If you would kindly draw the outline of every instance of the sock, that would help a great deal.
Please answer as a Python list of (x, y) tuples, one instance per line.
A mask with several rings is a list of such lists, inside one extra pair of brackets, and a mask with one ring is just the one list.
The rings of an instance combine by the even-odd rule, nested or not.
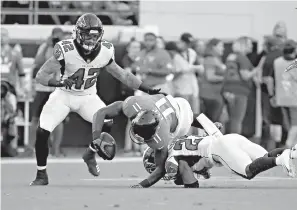
[(199, 184), (198, 180), (193, 183), (189, 184), (184, 184), (184, 187), (187, 188), (199, 188)]
[(50, 132), (41, 128), (38, 126), (36, 134), (36, 141), (35, 146), (37, 165), (37, 169), (40, 170), (44, 170), (46, 167), (47, 163), (47, 159), (49, 152), (48, 140), (50, 135)]
[(264, 157), (266, 156), (259, 158), (255, 160), (250, 164), (246, 167), (246, 170), (247, 178), (250, 179), (254, 178), (256, 175), (260, 173), (276, 166), (276, 158), (274, 157)]
[(277, 148), (271, 151), (266, 154), (267, 157), (277, 157), (277, 156), (282, 154), (285, 149), (286, 148)]

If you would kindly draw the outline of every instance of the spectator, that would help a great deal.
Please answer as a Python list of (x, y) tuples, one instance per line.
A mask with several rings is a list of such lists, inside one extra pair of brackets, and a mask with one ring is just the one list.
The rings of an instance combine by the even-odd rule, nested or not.
[(281, 21), (280, 21), (278, 22), (277, 22), (273, 29), (273, 36), (278, 39), (279, 42), (284, 43), (287, 39), (287, 29), (285, 23)]
[[(273, 95), (273, 83), (274, 85), (273, 76), (274, 75), (273, 66), (274, 60), (282, 56), (282, 52), (281, 47), (284, 44), (280, 40), (273, 36), (266, 36), (265, 39), (264, 48), (267, 54), (263, 65), (262, 76), (261, 94), (262, 108), (262, 115), (263, 121), (262, 132), (262, 136), (260, 144), (265, 148), (272, 147), (273, 142), (269, 141), (272, 139), (271, 132), (274, 126), (272, 125), (282, 125), (282, 116), (281, 109), (277, 107), (271, 107), (269, 95)], [(278, 141), (281, 139), (274, 139), (278, 135), (273, 135), (274, 141)]]
[(165, 45), (166, 45), (164, 38), (162, 36), (158, 36), (157, 39), (157, 47), (161, 49), (165, 49)]
[(7, 29), (3, 28), (2, 27), (1, 34), (1, 78), (6, 80), (10, 82), (10, 84), (18, 91), (16, 91), (18, 96), (22, 97), (26, 96), (24, 95), (29, 91), (26, 89), (25, 78), (25, 74), (23, 66), (22, 58), (22, 54), (11, 48), (9, 44), (9, 35)]
[(169, 54), (166, 50), (158, 48), (157, 45), (157, 36), (153, 33), (146, 33), (144, 36), (144, 48), (136, 59), (135, 65), (137, 74), (140, 74), (142, 79), (145, 84), (154, 88), (161, 88), (161, 91), (172, 95), (171, 84), (167, 81), (166, 77), (173, 72), (172, 62), (171, 58)]
[(222, 61), (222, 57), (224, 52), (224, 45), (222, 41), (218, 39), (214, 38), (209, 41), (206, 46), (205, 56), (204, 61), (204, 67), (205, 71), (203, 75), (200, 80), (200, 96), (202, 111), (204, 113), (213, 121), (219, 121), (220, 116), (224, 105), (223, 99), (221, 94), (224, 77), (224, 75), (226, 68)]
[(13, 144), (12, 140), (17, 139), (17, 127), (15, 123), (15, 118), (17, 114), (17, 102), (16, 93), (14, 87), (6, 80), (1, 80), (1, 138), (1, 157), (6, 156), (13, 157), (17, 155), (17, 144)]
[[(122, 63), (123, 68), (127, 71), (131, 71), (133, 74), (137, 74), (134, 67), (134, 63), (136, 59), (139, 55), (141, 48), (141, 43), (133, 39), (132, 39), (128, 45), (126, 51), (127, 49), (127, 54), (125, 54), (123, 58)], [(139, 156), (141, 155), (140, 146), (134, 143), (131, 139), (129, 133), (131, 123), (129, 120), (127, 123), (125, 134), (125, 142), (124, 151), (127, 155), (133, 153), (133, 155)], [(128, 97), (134, 95), (134, 91), (123, 85), (122, 84), (122, 88), (123, 100)]]
[[(182, 97), (189, 101), (190, 104), (194, 113), (199, 113), (200, 111), (199, 104), (200, 106), (199, 97), (199, 92), (198, 81), (195, 73), (202, 74), (204, 70), (202, 65), (198, 65), (197, 60), (197, 55), (195, 51), (191, 48), (193, 43), (194, 39), (192, 35), (188, 33), (183, 33), (180, 38), (180, 40), (177, 44), (180, 54), (190, 67), (191, 71), (185, 72), (185, 71), (178, 75), (174, 80), (174, 84), (176, 88), (175, 91), (175, 96), (180, 97)], [(183, 88), (183, 84), (184, 85), (191, 87), (191, 91), (187, 88)]]
[(226, 71), (222, 93), (226, 104), (229, 117), (229, 121), (226, 127), (228, 133), (235, 133), (242, 134), (242, 123), (245, 116), (247, 105), (248, 96), (250, 92), (250, 88), (252, 83), (252, 79), (257, 72), (253, 70), (253, 66), (250, 61), (246, 55), (252, 51), (252, 42), (249, 38), (245, 37), (241, 37), (233, 42), (232, 48), (233, 52), (228, 55), (226, 62)]
[(73, 34), (71, 31), (64, 31), (63, 34), (63, 40), (71, 39)]
[(283, 70), (293, 62), (297, 55), (296, 50), (296, 43), (292, 40), (286, 40), (283, 50), (283, 55), (274, 60), (273, 70), (275, 80), (274, 89), (274, 97), (270, 100), (273, 106), (281, 107), (282, 112), (283, 116), (283, 123), (284, 127), (288, 130), (288, 134), (286, 143), (286, 147), (290, 148), (294, 146), (297, 142), (297, 91), (296, 93), (297, 87), (297, 75), (296, 71), (283, 72), (285, 71)]
[(205, 42), (201, 40), (195, 40), (195, 42), (193, 44), (193, 48), (197, 55), (197, 59), (199, 64), (203, 64), (204, 62), (205, 51), (206, 45), (205, 47)]
[[(31, 124), (30, 133), (30, 139), (28, 147), (26, 151), (27, 155), (31, 155), (34, 147), (35, 141), (35, 135), (38, 123), (39, 118), (44, 105), (48, 99), (50, 95), (55, 88), (51, 87), (46, 87), (38, 83), (36, 83), (35, 87), (36, 93), (32, 107), (33, 113)], [(64, 34), (61, 28), (54, 28), (51, 35), (39, 48), (34, 61), (33, 77), (34, 79), (36, 75), (41, 66), (53, 55), (53, 51), (54, 45), (58, 42), (63, 39)], [(51, 153), (56, 156), (61, 156), (61, 151), (60, 147), (63, 135), (63, 123), (62, 123), (56, 127), (52, 134), (52, 149)], [(60, 75), (57, 74), (52, 76), (60, 79)]]

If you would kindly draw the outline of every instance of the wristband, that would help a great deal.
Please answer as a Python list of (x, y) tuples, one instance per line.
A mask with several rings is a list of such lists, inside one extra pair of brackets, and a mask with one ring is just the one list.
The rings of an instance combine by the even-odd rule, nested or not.
[(147, 179), (143, 180), (143, 181), (139, 183), (142, 187), (147, 188), (151, 186), (150, 181), (149, 183), (148, 179)]

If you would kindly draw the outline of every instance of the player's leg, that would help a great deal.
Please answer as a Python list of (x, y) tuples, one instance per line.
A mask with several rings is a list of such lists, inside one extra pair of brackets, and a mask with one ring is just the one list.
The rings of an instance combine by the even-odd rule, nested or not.
[(187, 101), (183, 98), (176, 97), (174, 100), (178, 107), (176, 108), (179, 110), (178, 117), (178, 125), (175, 132), (174, 131), (174, 136), (178, 137), (182, 136), (187, 135), (191, 127), (191, 125), (193, 121), (193, 112), (190, 105), (188, 101)]
[(240, 148), (238, 144), (237, 143), (237, 139), (228, 137), (228, 135), (225, 135), (219, 139), (213, 140), (210, 153), (212, 158), (215, 162), (223, 164), (226, 168), (230, 170), (234, 173), (244, 178), (248, 178), (248, 174), (246, 172), (246, 168), (252, 161), (248, 154)]
[(268, 152), (261, 146), (250, 141), (246, 138), (243, 136), (236, 134), (230, 134), (227, 136), (235, 136), (234, 138), (238, 139), (239, 140), (240, 139), (239, 143), (242, 150), (244, 150), (250, 157), (253, 161), (249, 167), (250, 170), (254, 176), (261, 172), (269, 169), (278, 165), (282, 166), (284, 169), (285, 173), (286, 173), (290, 176), (294, 177), (295, 175), (294, 176), (295, 167), (292, 161), (292, 158), (290, 158), (290, 150), (287, 150), (282, 148), (278, 148)]
[[(83, 101), (78, 111), (77, 112), (82, 118), (91, 123), (93, 122), (93, 117), (96, 112), (100, 109), (106, 106), (104, 102), (96, 95), (87, 95), (89, 96), (84, 96), (82, 99)], [(96, 142), (92, 142), (89, 146), (84, 153), (82, 159), (83, 157), (84, 162), (87, 164), (88, 170), (93, 176), (99, 176), (100, 172), (100, 169), (95, 158), (96, 152), (97, 152), (96, 147)]]
[[(289, 173), (293, 173), (292, 171), (293, 167), (289, 157), (289, 150), (284, 153), (278, 157), (270, 157), (277, 152), (281, 152), (278, 150), (274, 151), (266, 156), (267, 153), (265, 149), (251, 142), (243, 136), (236, 134), (228, 134), (218, 141), (214, 145), (213, 151), (220, 153), (223, 160), (227, 162), (227, 165), (230, 165), (230, 168), (237, 172), (239, 171), (234, 168), (240, 168), (235, 164), (237, 163), (241, 164), (245, 169), (245, 173), (243, 177), (249, 179), (253, 178), (260, 173), (279, 165), (283, 166), (287, 170), (288, 175), (293, 176)], [(241, 160), (239, 161), (230, 162), (230, 157), (233, 156), (234, 160)], [(225, 154), (221, 153), (223, 152), (229, 144), (230, 149), (226, 150)], [(253, 161), (248, 164), (248, 158)], [(238, 174), (243, 174), (242, 172)], [(246, 159), (246, 161), (243, 160)]]
[(188, 163), (185, 160), (181, 159), (179, 161), (178, 159), (178, 164), (179, 174), (180, 174), (184, 184), (185, 189), (186, 188), (199, 188), (199, 183), (197, 179), (196, 179), (192, 170)]
[(63, 121), (69, 113), (70, 109), (68, 105), (68, 98), (66, 94), (59, 90), (55, 90), (50, 96), (49, 99), (44, 106), (41, 113), (39, 125), (36, 132), (36, 139), (35, 148), (37, 163), (37, 175), (35, 180), (30, 185), (44, 185), (48, 184), (48, 180), (46, 172), (47, 159), (49, 152), (48, 140), (51, 132), (53, 131), (55, 127)]
[(166, 161), (165, 164), (165, 168), (167, 176), (171, 179), (172, 179), (176, 180), (173, 182), (177, 185), (183, 185), (187, 188), (198, 188), (199, 184), (197, 180), (194, 175), (192, 168), (191, 168), (183, 157), (179, 157), (169, 156)]

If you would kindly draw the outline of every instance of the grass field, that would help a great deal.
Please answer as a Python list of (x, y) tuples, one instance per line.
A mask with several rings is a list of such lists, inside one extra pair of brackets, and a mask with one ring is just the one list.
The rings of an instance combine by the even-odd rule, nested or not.
[(146, 209), (153, 210), (186, 210), (190, 209), (203, 210), (285, 210), (296, 209), (297, 191), (297, 179), (291, 179), (286, 177), (281, 168), (276, 168), (262, 174), (252, 181), (246, 180), (231, 174), (223, 168), (217, 168), (212, 170), (212, 178), (209, 180), (200, 180), (200, 189), (186, 189), (176, 186), (170, 182), (166, 183), (162, 180), (153, 187), (146, 189), (130, 189), (130, 185), (137, 183), (148, 175), (143, 168), (141, 159), (137, 158), (117, 158), (111, 162), (104, 162), (100, 161), (101, 173), (100, 177), (96, 178), (92, 177), (87, 171), (86, 165), (79, 159), (50, 159), (48, 166), (48, 171), (50, 182), (49, 186), (34, 187), (30, 187), (29, 184), (35, 176), (36, 168), (34, 160), (18, 159), (2, 159), (1, 165), (2, 169), (2, 200), (1, 205), (3, 210), (96, 210), (116, 209), (125, 210), (142, 210)]

